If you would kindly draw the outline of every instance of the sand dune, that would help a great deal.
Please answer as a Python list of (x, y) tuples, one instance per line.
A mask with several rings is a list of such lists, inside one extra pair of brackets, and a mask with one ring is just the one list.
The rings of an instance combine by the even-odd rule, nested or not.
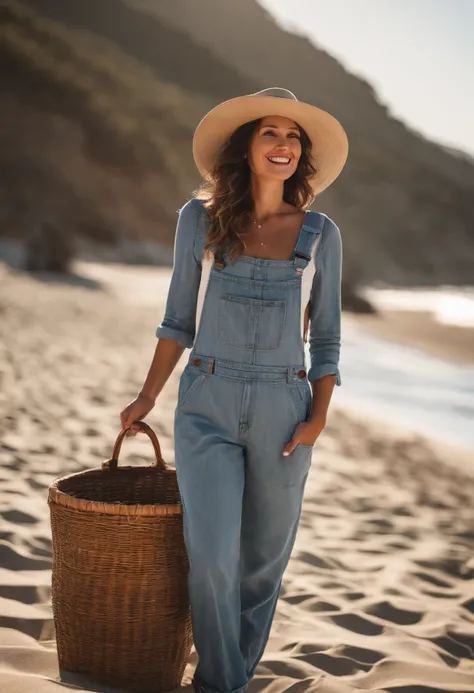
[[(398, 693), (474, 692), (474, 521), (472, 507), (474, 477), (450, 465), (451, 457), (462, 453), (333, 409), (327, 428), (317, 443), (295, 550), (286, 574), (269, 644), (250, 688), (251, 693), (309, 692), (350, 693), (357, 690)], [(7, 693), (52, 693), (62, 688), (91, 691), (111, 690), (58, 671), (50, 599), (51, 542), (46, 490), (56, 476), (95, 466), (108, 456), (118, 431), (118, 412), (132, 398), (141, 384), (154, 347), (154, 327), (161, 318), (169, 271), (78, 265), (88, 276), (67, 282), (39, 280), (15, 273), (0, 264), (0, 527), (0, 691)], [(178, 367), (148, 420), (159, 435), (165, 459), (172, 463), (172, 419), (176, 396)], [(125, 441), (123, 455), (127, 462), (148, 463), (152, 451), (144, 436)], [(182, 685), (188, 685), (197, 659), (193, 650)]]

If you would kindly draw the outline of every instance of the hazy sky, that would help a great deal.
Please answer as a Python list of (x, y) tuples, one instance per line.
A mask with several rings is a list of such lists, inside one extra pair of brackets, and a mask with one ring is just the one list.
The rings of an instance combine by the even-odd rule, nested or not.
[(393, 114), (431, 139), (459, 148), (474, 155), (474, 0), (259, 0), (281, 23), (309, 36), (311, 40), (342, 62), (346, 69), (363, 77), (375, 88), (381, 101), (387, 104)]

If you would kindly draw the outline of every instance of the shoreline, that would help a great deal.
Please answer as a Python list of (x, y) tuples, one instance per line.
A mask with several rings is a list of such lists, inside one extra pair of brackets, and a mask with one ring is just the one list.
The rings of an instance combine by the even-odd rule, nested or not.
[[(447, 453), (444, 457), (458, 469), (464, 467), (466, 473), (473, 474), (474, 438), (470, 421), (474, 414), (474, 329), (465, 327), (454, 327), (437, 323), (431, 314), (388, 310), (375, 315), (357, 315), (344, 313), (342, 332), (342, 361), (346, 375), (346, 389), (340, 393), (340, 401), (334, 403), (351, 413), (397, 431), (397, 437), (422, 438), (436, 447), (445, 446)], [(344, 349), (344, 328), (347, 336), (346, 353)]]
[(474, 366), (474, 328), (443, 324), (435, 320), (429, 311), (409, 311), (385, 309), (376, 314), (359, 314), (344, 312), (343, 319), (349, 323), (355, 324), (375, 336), (394, 343), (415, 349), (440, 359), (464, 366)]

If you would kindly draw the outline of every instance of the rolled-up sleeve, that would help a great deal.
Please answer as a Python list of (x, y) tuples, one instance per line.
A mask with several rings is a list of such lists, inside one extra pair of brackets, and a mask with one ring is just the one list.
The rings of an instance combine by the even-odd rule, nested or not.
[(165, 309), (163, 320), (156, 330), (157, 338), (171, 339), (189, 348), (193, 346), (195, 334), (197, 300), (201, 276), (201, 259), (196, 256), (196, 238), (201, 217), (204, 211), (202, 204), (199, 200), (191, 199), (183, 206), (179, 213), (174, 245), (173, 268)]
[(336, 384), (341, 386), (341, 378), (339, 368), (339, 364), (341, 337), (341, 289), (342, 267), (342, 244), (340, 231), (337, 225), (330, 219), (326, 217), (322, 232), (322, 237), (318, 248), (315, 262), (316, 270), (313, 281), (310, 299), (310, 322), (309, 337), (310, 369), (308, 373), (308, 380), (313, 381), (330, 374), (336, 375)]

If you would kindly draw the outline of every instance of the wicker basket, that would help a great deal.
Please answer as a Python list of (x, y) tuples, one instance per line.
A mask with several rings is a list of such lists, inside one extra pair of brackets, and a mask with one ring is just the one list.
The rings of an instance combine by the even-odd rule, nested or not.
[(110, 460), (104, 462), (101, 468), (70, 475), (56, 480), (50, 487), (48, 499), (51, 516), (53, 548), (52, 602), (60, 669), (81, 673), (95, 681), (142, 693), (159, 693), (179, 686), (192, 645), (192, 636), (187, 585), (188, 561), (183, 538), (182, 509), (175, 470), (168, 468), (162, 458), (158, 438), (146, 423), (139, 422), (142, 431), (151, 438), (157, 461), (149, 467), (118, 467), (118, 457), (126, 430), (119, 434)]

